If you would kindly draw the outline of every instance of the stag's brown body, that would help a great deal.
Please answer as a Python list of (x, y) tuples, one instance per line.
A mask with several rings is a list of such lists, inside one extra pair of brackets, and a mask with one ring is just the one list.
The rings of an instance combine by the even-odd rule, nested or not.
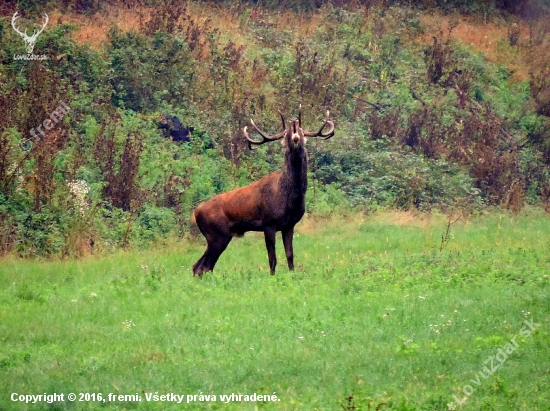
[[(283, 142), (286, 147), (284, 165), (281, 171), (272, 173), (252, 184), (217, 196), (198, 206), (194, 213), (195, 221), (208, 243), (206, 251), (193, 267), (194, 276), (213, 269), (219, 257), (233, 237), (238, 237), (249, 231), (260, 231), (264, 232), (271, 273), (274, 274), (276, 265), (275, 236), (277, 231), (281, 231), (288, 264), (290, 271), (294, 268), (292, 242), (294, 227), (305, 214), (305, 196), (307, 188), (307, 153), (305, 147), (306, 135), (314, 136), (319, 135), (326, 137), (330, 133), (322, 134), (321, 130), (317, 133), (304, 133), (300, 126), (300, 120), (292, 120), (288, 128), (274, 137), (267, 137), (254, 126), (264, 139), (261, 143), (250, 139), (245, 131), (246, 139), (253, 144), (259, 144), (284, 138)], [(327, 120), (323, 126), (329, 123), (333, 132), (333, 124)]]
[(275, 172), (250, 185), (217, 196), (199, 206), (195, 212), (195, 219), (200, 227), (216, 228), (217, 233), (233, 236), (241, 236), (248, 231), (264, 231), (266, 227), (272, 227), (278, 231), (282, 231), (296, 224), (302, 217), (305, 211), (305, 192), (307, 188), (307, 161), (304, 155), (303, 164), (303, 170), (294, 171)]

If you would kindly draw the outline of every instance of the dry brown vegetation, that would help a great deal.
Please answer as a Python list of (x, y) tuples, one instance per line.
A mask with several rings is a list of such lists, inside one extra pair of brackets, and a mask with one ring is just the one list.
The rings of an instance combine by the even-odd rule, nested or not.
[[(550, 23), (530, 20), (517, 17), (507, 19), (497, 16), (486, 17), (462, 15), (447, 15), (434, 10), (419, 12), (419, 19), (425, 28), (424, 33), (416, 39), (425, 44), (431, 44), (433, 36), (438, 36), (442, 33), (450, 33), (451, 39), (472, 47), (477, 51), (483, 53), (490, 62), (503, 65), (513, 72), (511, 82), (525, 81), (530, 79), (530, 73), (540, 71), (542, 67), (550, 67), (549, 39), (547, 35)], [(203, 25), (206, 21), (212, 27), (220, 30), (221, 39), (230, 40), (238, 46), (245, 45), (249, 40), (245, 31), (248, 24), (257, 23), (280, 29), (287, 27), (290, 20), (296, 35), (295, 39), (310, 36), (323, 22), (323, 13), (297, 14), (288, 8), (278, 12), (264, 10), (260, 8), (252, 8), (247, 18), (243, 20), (239, 15), (243, 7), (228, 8), (207, 3), (197, 4), (188, 2), (185, 8), (185, 13), (188, 17), (182, 16), (178, 22), (183, 23), (187, 17)], [(124, 4), (103, 4), (101, 10), (89, 16), (78, 13), (55, 11), (51, 20), (53, 24), (71, 23), (77, 27), (73, 34), (76, 42), (85, 43), (97, 49), (108, 41), (108, 31), (115, 25), (124, 31), (143, 29), (156, 12), (154, 8), (135, 5), (131, 7)], [(365, 13), (368, 17), (369, 10), (365, 8)]]
[[(102, 211), (89, 219), (87, 228), (68, 225), (62, 241), (72, 241), (74, 232), (84, 232), (85, 240), (102, 227), (91, 220), (115, 222), (119, 244), (127, 245), (144, 210), (149, 206), (152, 220), (174, 215), (182, 233), (187, 227), (188, 213), (205, 198), (260, 178), (275, 167), (279, 151), (270, 148), (250, 156), (241, 131), (253, 116), (266, 131), (278, 125), (278, 119), (268, 114), (280, 109), (289, 116), (300, 103), (315, 113), (330, 109), (336, 119), (340, 140), (323, 148), (311, 146), (313, 206), (326, 218), (336, 206), (395, 207), (404, 210), (475, 208), (484, 204), (501, 206), (518, 212), (525, 204), (545, 203), (550, 206), (550, 92), (547, 18), (535, 20), (511, 15), (470, 15), (404, 7), (348, 3), (345, 8), (329, 4), (299, 14), (288, 8), (264, 9), (245, 3), (230, 5), (164, 0), (155, 9), (130, 0), (101, 6), (87, 14), (75, 7), (50, 13), (51, 26), (39, 46), (55, 57), (45, 64), (34, 62), (24, 66), (7, 59), (0, 85), (5, 88), (0, 101), (6, 115), (0, 122), (2, 133), (0, 185), (7, 202), (19, 200), (10, 220), (1, 214), (7, 228), (0, 235), (4, 250), (10, 250), (21, 224), (38, 231), (31, 214), (60, 206), (54, 224), (61, 224), (67, 180), (83, 179), (98, 186), (93, 202)], [(58, 102), (74, 98), (74, 108), (64, 125), (23, 155), (16, 140), (49, 114)], [(198, 130), (189, 146), (165, 144), (157, 129), (160, 113), (180, 116), (183, 124)], [(8, 29), (2, 58), (16, 51), (20, 41)], [(30, 215), (23, 223), (16, 219), (22, 209)], [(151, 146), (162, 159), (152, 160)]]

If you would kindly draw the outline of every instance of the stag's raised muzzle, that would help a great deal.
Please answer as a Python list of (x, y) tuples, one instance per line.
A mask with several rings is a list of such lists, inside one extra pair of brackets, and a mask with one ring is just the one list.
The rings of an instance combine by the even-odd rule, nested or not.
[(290, 123), (290, 127), (291, 137), (293, 143), (297, 143), (300, 141), (300, 137), (299, 133), (300, 123), (298, 119), (291, 119)]

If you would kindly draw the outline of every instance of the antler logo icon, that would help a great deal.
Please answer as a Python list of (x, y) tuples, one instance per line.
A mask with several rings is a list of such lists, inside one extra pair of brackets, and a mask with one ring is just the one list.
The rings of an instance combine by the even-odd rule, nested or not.
[(13, 29), (22, 37), (26, 44), (27, 53), (32, 54), (37, 37), (40, 35), (45, 28), (49, 20), (48, 16), (45, 12), (45, 21), (41, 29), (34, 32), (31, 36), (27, 35), (27, 31), (21, 32), (16, 26), (17, 19), (21, 16), (18, 16), (18, 11), (16, 11), (12, 18), (12, 21), (11, 21)]

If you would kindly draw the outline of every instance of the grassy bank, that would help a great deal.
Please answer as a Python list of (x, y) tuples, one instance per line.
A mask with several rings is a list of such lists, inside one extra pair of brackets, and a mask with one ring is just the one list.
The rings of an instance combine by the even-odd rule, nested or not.
[[(374, 215), (349, 221), (308, 221), (301, 224), (295, 242), (297, 270), (291, 274), (285, 267), (282, 246), (278, 238), (279, 265), (277, 275), (270, 277), (262, 236), (248, 235), (231, 243), (214, 272), (199, 280), (191, 276), (190, 268), (203, 251), (202, 242), (181, 243), (162, 250), (121, 252), (107, 257), (58, 262), (2, 260), (0, 276), (0, 410), (52, 409), (268, 409), (445, 410), (459, 407), (452, 395), (464, 401), (464, 410), (546, 410), (550, 401), (549, 321), (550, 219), (538, 213), (516, 217), (497, 215), (452, 224), (448, 243), (442, 242), (447, 220), (402, 213)], [(27, 405), (9, 400), (12, 393), (35, 394), (66, 393), (139, 394), (142, 402), (67, 402)], [(473, 383), (486, 360), (518, 334), (528, 319), (540, 324), (529, 338), (516, 337), (517, 347), (493, 375)], [(279, 402), (221, 402), (221, 394), (275, 394)], [(197, 394), (196, 402), (147, 401), (145, 394)], [(216, 402), (198, 401), (201, 395), (217, 395)], [(475, 390), (467, 397), (462, 390), (468, 384)]]

